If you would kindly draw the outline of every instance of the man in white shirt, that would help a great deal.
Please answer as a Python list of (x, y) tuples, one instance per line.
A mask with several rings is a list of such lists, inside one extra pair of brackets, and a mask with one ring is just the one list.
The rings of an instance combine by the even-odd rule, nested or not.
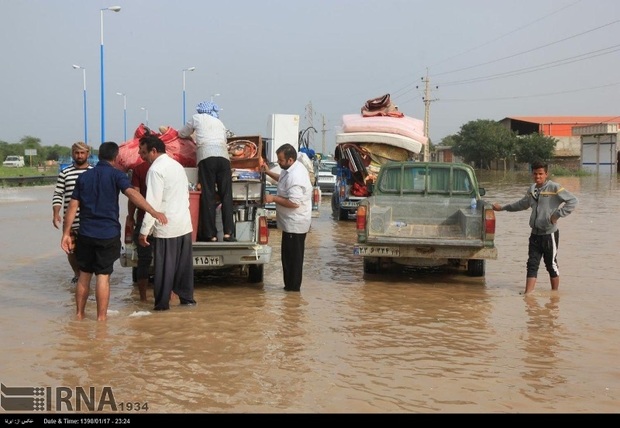
[(147, 236), (152, 234), (154, 262), (154, 284), (155, 310), (169, 310), (171, 291), (179, 296), (180, 304), (192, 306), (196, 304), (194, 297), (194, 278), (192, 252), (192, 226), (189, 205), (189, 183), (184, 169), (181, 164), (166, 154), (166, 147), (162, 140), (153, 134), (140, 138), (140, 151), (146, 151), (145, 160), (151, 164), (146, 179), (146, 200), (159, 211), (164, 212), (169, 221), (165, 226), (158, 224), (150, 214), (146, 213), (140, 230), (139, 244), (143, 246), (150, 245)]
[(221, 201), (221, 207), (223, 234), (223, 241), (236, 241), (234, 234), (232, 183), (232, 173), (227, 142), (227, 131), (223, 123), (219, 118), (219, 107), (213, 102), (206, 101), (198, 104), (197, 111), (178, 132), (180, 138), (189, 138), (193, 133), (197, 148), (197, 156), (198, 176), (201, 188), (200, 207), (200, 218), (198, 230), (198, 241), (217, 241), (216, 208)]
[(297, 160), (297, 152), (291, 144), (284, 144), (276, 150), (278, 164), (282, 170), (280, 174), (268, 170), (267, 165), (263, 164), (262, 169), (267, 175), (277, 181), (277, 195), (265, 194), (265, 203), (276, 203), (276, 220), (278, 229), (282, 230), (281, 257), (283, 271), (284, 287), (286, 291), (300, 291), (302, 281), (305, 244), (306, 235), (310, 229), (312, 218), (312, 187), (306, 167)]

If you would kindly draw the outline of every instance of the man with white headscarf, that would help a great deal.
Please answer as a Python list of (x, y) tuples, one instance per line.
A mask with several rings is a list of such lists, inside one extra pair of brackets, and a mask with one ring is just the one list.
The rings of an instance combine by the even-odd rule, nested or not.
[(200, 207), (200, 218), (197, 237), (197, 241), (217, 241), (216, 212), (217, 203), (216, 194), (221, 202), (221, 207), (224, 241), (235, 241), (234, 232), (232, 186), (232, 174), (227, 142), (227, 131), (218, 114), (219, 108), (215, 103), (208, 101), (197, 104), (197, 111), (178, 132), (179, 138), (189, 138), (194, 132), (194, 140), (197, 146), (197, 154), (198, 176), (201, 188)]

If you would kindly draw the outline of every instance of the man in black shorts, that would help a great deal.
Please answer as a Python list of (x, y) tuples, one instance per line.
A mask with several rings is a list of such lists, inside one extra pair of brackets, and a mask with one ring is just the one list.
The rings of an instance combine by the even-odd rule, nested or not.
[(161, 223), (166, 225), (167, 219), (165, 215), (153, 209), (140, 193), (134, 189), (127, 174), (116, 168), (116, 161), (120, 148), (115, 142), (106, 142), (101, 144), (99, 151), (99, 163), (93, 168), (85, 172), (78, 177), (64, 220), (61, 248), (68, 254), (72, 252), (71, 226), (78, 209), (80, 210), (80, 224), (76, 247), (76, 257), (80, 270), (75, 295), (77, 310), (76, 315), (79, 320), (85, 317), (85, 308), (89, 293), (92, 274), (96, 274), (97, 321), (106, 321), (110, 295), (109, 282), (114, 262), (120, 258), (121, 242), (121, 225), (119, 221), (119, 195), (122, 191), (137, 207), (145, 210)]

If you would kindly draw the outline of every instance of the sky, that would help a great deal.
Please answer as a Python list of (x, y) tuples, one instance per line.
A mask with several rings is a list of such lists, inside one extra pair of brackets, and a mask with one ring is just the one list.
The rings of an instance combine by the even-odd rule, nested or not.
[[(125, 112), (128, 140), (142, 121), (155, 129), (162, 125), (179, 129), (183, 124), (183, 80), (185, 76), (186, 119), (193, 114), (198, 103), (212, 98), (223, 109), (220, 118), (235, 135), (268, 135), (267, 123), (271, 114), (298, 114), (301, 131), (312, 125), (318, 132), (308, 131), (311, 149), (332, 152), (343, 114), (358, 113), (367, 100), (389, 93), (394, 104), (406, 115), (425, 120), (431, 142), (438, 144), (444, 137), (457, 133), (466, 122), (481, 119), (499, 120), (511, 116), (564, 115), (620, 115), (618, 99), (620, 94), (620, 10), (615, 0), (380, 0), (109, 0), (0, 0), (0, 141), (15, 143), (28, 136), (38, 138), (44, 146), (58, 145), (67, 146), (84, 139), (87, 127), (87, 143), (97, 148), (102, 141), (101, 118), (105, 119), (104, 140), (125, 142)], [(101, 40), (103, 27), (104, 115), (101, 106)], [(120, 5), (120, 12), (101, 9)], [(84, 92), (86, 96), (86, 122), (84, 112)]]

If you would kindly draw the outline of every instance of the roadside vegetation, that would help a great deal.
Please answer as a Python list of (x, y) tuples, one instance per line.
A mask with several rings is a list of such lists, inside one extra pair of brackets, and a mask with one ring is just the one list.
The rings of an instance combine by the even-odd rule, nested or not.
[(458, 133), (446, 137), (442, 140), (442, 144), (451, 147), (454, 154), (462, 158), (465, 163), (472, 164), (477, 169), (492, 169), (493, 165), (507, 164), (511, 161), (520, 164), (530, 164), (538, 160), (552, 163), (553, 156), (558, 139), (541, 135), (536, 133), (524, 136), (519, 135), (495, 121), (489, 120), (476, 120), (464, 124)]
[[(20, 155), (24, 156), (26, 167), (31, 167), (44, 166), (51, 161), (57, 161), (62, 157), (71, 155), (71, 147), (57, 145), (51, 146), (42, 146), (39, 138), (29, 136), (25, 136), (17, 143), (10, 143), (0, 140), (0, 159), (3, 161), (9, 155)], [(30, 156), (26, 154), (26, 150), (36, 151), (36, 155)], [(15, 170), (24, 170), (24, 168), (4, 168)]]

